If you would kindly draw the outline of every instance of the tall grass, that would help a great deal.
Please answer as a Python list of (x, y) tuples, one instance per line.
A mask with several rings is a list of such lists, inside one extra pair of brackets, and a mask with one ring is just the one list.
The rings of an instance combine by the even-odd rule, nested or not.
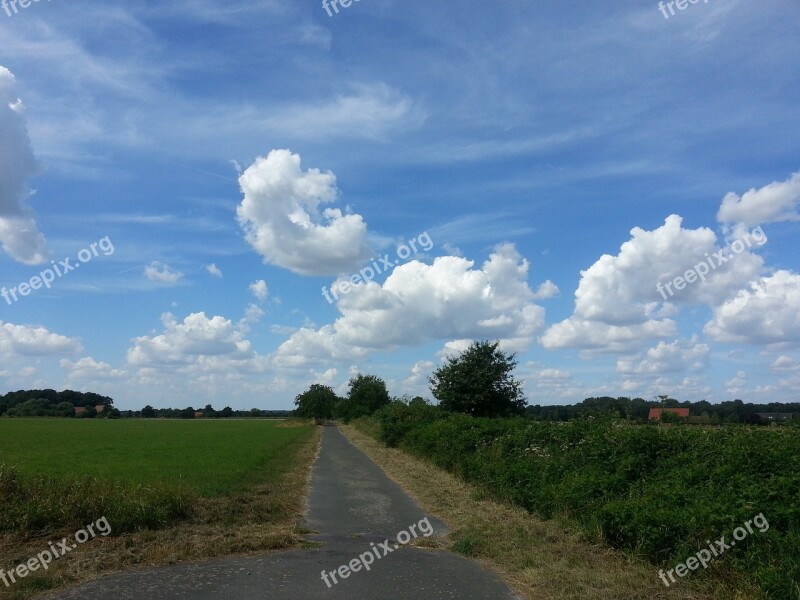
[(103, 516), (107, 518), (112, 527), (113, 535), (145, 529), (157, 529), (175, 521), (187, 518), (191, 515), (195, 498), (189, 491), (162, 485), (147, 485), (104, 481), (95, 477), (85, 477), (58, 479), (44, 476), (21, 476), (16, 469), (0, 464), (0, 501), (3, 517), (0, 521), (0, 533), (18, 533), (29, 537), (66, 529), (79, 529)]

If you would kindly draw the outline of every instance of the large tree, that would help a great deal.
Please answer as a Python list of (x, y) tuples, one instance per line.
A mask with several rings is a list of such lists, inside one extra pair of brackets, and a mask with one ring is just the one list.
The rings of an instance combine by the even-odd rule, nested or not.
[(496, 417), (517, 415), (523, 413), (526, 403), (522, 390), (522, 383), (512, 377), (517, 363), (513, 354), (507, 354), (498, 349), (499, 342), (475, 342), (459, 356), (449, 358), (445, 364), (434, 372), (430, 379), (432, 395), (438, 400), (441, 407), (447, 411), (464, 413), (478, 417)]
[(377, 376), (358, 374), (349, 380), (349, 390), (347, 398), (340, 402), (336, 411), (337, 417), (347, 421), (363, 416), (371, 415), (382, 407), (390, 403), (391, 401), (385, 382)]
[(301, 417), (319, 419), (331, 419), (333, 416), (333, 411), (338, 399), (334, 391), (330, 387), (319, 384), (313, 384), (307, 391), (297, 396), (295, 400), (296, 410), (296, 414)]

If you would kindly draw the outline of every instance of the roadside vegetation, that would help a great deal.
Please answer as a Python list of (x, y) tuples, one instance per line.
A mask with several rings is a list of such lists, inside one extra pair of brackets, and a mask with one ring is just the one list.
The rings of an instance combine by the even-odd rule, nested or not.
[[(440, 403), (436, 407), (421, 399), (391, 402), (355, 424), (388, 446), (399, 448), (476, 486), (481, 494), (538, 518), (567, 525), (589, 542), (626, 551), (631, 558), (649, 561), (652, 569), (648, 576), (663, 587), (657, 572), (673, 569), (723, 536), (732, 542), (734, 530), (759, 516), (760, 526), (710, 561), (707, 568), (696, 568), (672, 584), (670, 590), (696, 584), (716, 591), (717, 597), (752, 597), (798, 600), (800, 592), (800, 428), (791, 423), (781, 427), (763, 427), (735, 424), (714, 427), (687, 424), (676, 418), (665, 424), (636, 423), (625, 415), (577, 416), (566, 422), (522, 418), (525, 404), (520, 402), (519, 383), (513, 377), (514, 359), (498, 350), (496, 343), (476, 342), (459, 357), (451, 358), (431, 376), (431, 391)], [(494, 545), (489, 539), (471, 539), (454, 545), (469, 554), (474, 546)]]
[(591, 541), (573, 524), (556, 519), (544, 520), (519, 507), (492, 498), (483, 488), (445, 471), (426, 460), (421, 460), (400, 449), (389, 447), (377, 441), (378, 424), (374, 418), (363, 418), (341, 428), (350, 440), (372, 458), (395, 481), (414, 497), (426, 511), (444, 520), (452, 532), (440, 543), (441, 547), (479, 561), (502, 576), (522, 599), (530, 600), (751, 600), (758, 597), (755, 590), (712, 588), (696, 580), (683, 582), (668, 589), (657, 579), (655, 566), (633, 556)]

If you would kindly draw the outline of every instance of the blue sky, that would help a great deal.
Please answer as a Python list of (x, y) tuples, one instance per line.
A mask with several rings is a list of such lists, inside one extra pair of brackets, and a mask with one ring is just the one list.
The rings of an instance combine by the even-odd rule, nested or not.
[[(341, 393), (354, 372), (370, 372), (385, 378), (392, 394), (427, 394), (427, 377), (443, 359), (475, 339), (494, 339), (516, 354), (531, 404), (573, 403), (594, 395), (671, 396), (684, 400), (795, 401), (800, 377), (800, 217), (799, 5), (787, 2), (700, 1), (665, 19), (656, 2), (409, 2), (362, 0), (330, 17), (319, 2), (269, 0), (105, 2), (51, 0), (0, 12), (0, 285), (18, 295), (0, 299), (0, 392), (41, 386), (108, 393), (123, 410), (146, 405), (286, 408), (312, 382), (326, 383)], [(394, 266), (329, 303), (321, 293), (387, 255)], [(34, 278), (66, 258), (80, 267), (55, 278), (48, 289)], [(431, 244), (401, 261), (397, 248), (426, 234)], [(676, 281), (709, 265), (703, 279), (676, 285)]]

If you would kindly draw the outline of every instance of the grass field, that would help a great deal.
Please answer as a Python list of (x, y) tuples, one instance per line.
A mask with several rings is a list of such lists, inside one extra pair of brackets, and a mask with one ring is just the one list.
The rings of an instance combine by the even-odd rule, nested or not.
[(105, 516), (113, 531), (109, 537), (98, 537), (52, 564), (47, 572), (38, 571), (9, 588), (0, 584), (0, 599), (28, 599), (42, 592), (134, 566), (168, 564), (181, 561), (290, 548), (306, 544), (301, 518), (309, 470), (317, 452), (320, 430), (300, 421), (232, 420), (132, 420), (0, 419), (0, 568), (11, 569), (47, 547), (47, 541), (60, 539)]
[(70, 478), (76, 476), (91, 476), (107, 481), (180, 486), (200, 496), (213, 496), (243, 489), (247, 486), (272, 480), (282, 473), (281, 460), (292, 446), (311, 435), (308, 427), (281, 427), (282, 421), (250, 420), (100, 420), (46, 419), (0, 419), (0, 464), (15, 466), (21, 476), (40, 475), (56, 478)]

